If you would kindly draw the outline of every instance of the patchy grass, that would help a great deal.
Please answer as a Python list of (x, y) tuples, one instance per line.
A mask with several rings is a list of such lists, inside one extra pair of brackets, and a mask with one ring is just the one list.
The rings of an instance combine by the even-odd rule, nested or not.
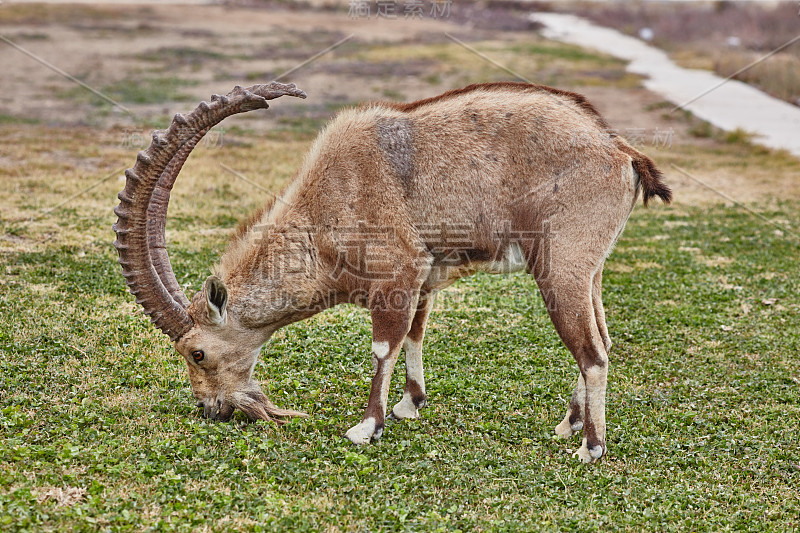
[[(196, 85), (196, 81), (175, 76), (162, 76), (160, 77), (142, 77), (130, 78), (100, 87), (100, 92), (121, 103), (142, 104), (151, 104), (162, 103), (166, 101), (192, 101), (193, 97), (185, 93), (182, 89)], [(88, 101), (97, 106), (110, 106), (108, 102), (94, 95), (81, 87), (73, 87), (60, 93), (61, 97), (79, 101)]]
[[(114, 20), (120, 20), (131, 14), (114, 7), (109, 7), (86, 5), (69, 5), (47, 4), (36, 5), (26, 4), (5, 3), (0, 10), (0, 24), (10, 24), (45, 25), (57, 23), (70, 25), (81, 23)], [(138, 9), (141, 14), (144, 10)]]
[(6, 125), (9, 124), (38, 124), (39, 120), (25, 117), (21, 117), (5, 114), (0, 114), (0, 124)]
[[(209, 98), (211, 91), (225, 92), (234, 85), (269, 81), (343, 37), (337, 31), (278, 31), (252, 37), (246, 46), (235, 35), (179, 27), (171, 34), (162, 35), (149, 46), (120, 47), (111, 40), (112, 30), (79, 34), (86, 40), (87, 59), (70, 71), (77, 77), (132, 111), (136, 125), (156, 125), (162, 118), (165, 102), (193, 102)], [(339, 105), (381, 98), (408, 100), (431, 96), (435, 92), (472, 83), (517, 78), (439, 34), (427, 42), (401, 44), (378, 41), (353, 41), (306, 65), (286, 81), (295, 81), (307, 90), (311, 97), (303, 106), (309, 111), (304, 115), (282, 116), (261, 130), (312, 133), (331, 116), (330, 109), (314, 108), (315, 102), (335, 102)], [(632, 88), (640, 85), (640, 77), (625, 72), (625, 62), (570, 45), (550, 42), (534, 34), (524, 36), (513, 34), (492, 37), (483, 33), (480, 40), (470, 41), (472, 47), (534, 82), (578, 89), (582, 86)], [(120, 122), (119, 113), (106, 100), (65, 80), (56, 79), (47, 91), (51, 104), (34, 106), (23, 103), (8, 110), (6, 114), (51, 122), (55, 113), (62, 124), (77, 121), (87, 124), (109, 127)], [(136, 12), (131, 12), (130, 31), (155, 31), (159, 18), (136, 20)], [(29, 21), (24, 28), (57, 32), (64, 29)], [(191, 44), (181, 41), (181, 35), (191, 33)], [(148, 35), (137, 35), (132, 41), (149, 41)]]
[(176, 46), (172, 47), (161, 47), (157, 49), (144, 52), (135, 56), (139, 60), (163, 64), (164, 68), (174, 69), (178, 67), (187, 66), (195, 68), (209, 61), (219, 62), (235, 58), (234, 56), (207, 49), (184, 46)]
[[(750, 205), (784, 229), (780, 230), (739, 209), (719, 205), (637, 208), (606, 269), (605, 299), (614, 347), (608, 396), (609, 456), (596, 466), (579, 465), (571, 455), (580, 442), (555, 440), (551, 429), (561, 419), (576, 375), (575, 366), (549, 322), (533, 280), (526, 276), (474, 276), (440, 295), (426, 341), (426, 376), (431, 404), (419, 420), (390, 424), (380, 444), (355, 449), (341, 437), (359, 418), (368, 394), (370, 325), (366, 310), (344, 305), (277, 332), (255, 372), (278, 405), (304, 410), (313, 416), (280, 428), (237, 418), (228, 425), (203, 421), (194, 407), (183, 364), (166, 339), (149, 324), (127, 293), (111, 246), (114, 194), (122, 185), (115, 178), (47, 215), (41, 211), (121, 163), (133, 161), (133, 152), (118, 145), (119, 132), (71, 131), (71, 137), (40, 126), (12, 125), (9, 133), (8, 156), (28, 155), (21, 173), (5, 170), (0, 256), (0, 524), (9, 529), (342, 530), (583, 530), (596, 527), (623, 529), (787, 530), (798, 527), (800, 460), (794, 434), (800, 401), (800, 300), (796, 272), (798, 200)], [(175, 187), (168, 231), (174, 268), (189, 294), (198, 289), (237, 220), (268, 198), (219, 168), (220, 160), (274, 191), (283, 186), (299, 163), (308, 141), (235, 137), (220, 149), (198, 148)], [(653, 154), (666, 170), (672, 159), (697, 171), (709, 165), (760, 165), (770, 157), (720, 140), (714, 149), (681, 145)], [(399, 362), (391, 393), (400, 398), (403, 372)], [(56, 139), (72, 164), (52, 154)], [(772, 173), (797, 174), (787, 161)]]
[[(488, 40), (468, 43), (469, 45), (497, 62), (537, 83), (576, 86), (586, 85), (630, 88), (640, 85), (640, 77), (625, 72), (625, 62), (604, 54), (585, 50), (575, 46), (551, 41), (532, 35), (521, 41)], [(375, 45), (357, 51), (353, 58), (368, 65), (397, 64), (391, 71), (398, 74), (410, 68), (427, 67), (425, 72), (414, 72), (430, 85), (439, 85), (443, 78), (454, 79), (456, 85), (496, 79), (500, 70), (495, 66), (479, 59), (471, 52), (448, 41), (443, 43), (416, 44), (403, 46)]]

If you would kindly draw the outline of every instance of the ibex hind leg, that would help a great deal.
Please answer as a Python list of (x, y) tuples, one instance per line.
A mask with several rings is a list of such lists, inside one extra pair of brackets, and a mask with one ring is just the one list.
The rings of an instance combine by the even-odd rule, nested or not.
[(602, 276), (604, 265), (603, 263), (594, 276), (592, 287), (592, 299), (597, 325), (607, 354), (609, 354), (612, 347), (612, 342), (609, 335), (605, 319), (605, 313), (602, 298)]
[(582, 462), (592, 462), (600, 458), (606, 451), (605, 436), (605, 399), (608, 359), (595, 317), (592, 299), (592, 275), (577, 276), (565, 268), (560, 271), (555, 268), (549, 279), (540, 281), (540, 286), (546, 302), (551, 319), (559, 335), (577, 362), (580, 372), (580, 377), (565, 420), (555, 430), (566, 437), (583, 426), (583, 443), (577, 454)]
[(422, 350), (423, 341), (428, 318), (434, 302), (434, 295), (421, 297), (409, 331), (404, 341), (404, 347), (406, 367), (406, 379), (403, 398), (392, 408), (389, 418), (396, 419), (417, 418), (419, 414), (418, 410), (427, 405), (423, 367)]
[[(565, 417), (555, 429), (555, 433), (564, 438), (568, 438), (583, 429), (583, 420), (585, 408), (586, 389), (583, 375), (579, 372), (576, 386), (569, 403)], [(602, 272), (603, 266), (601, 266), (593, 278), (592, 287), (592, 302), (598, 330), (602, 339), (607, 355), (610, 351), (612, 346), (605, 320), (605, 314), (602, 299)]]
[(583, 375), (579, 372), (576, 386), (569, 403), (565, 417), (555, 428), (555, 433), (562, 438), (569, 438), (579, 431), (583, 429), (583, 420), (585, 408), (586, 390)]

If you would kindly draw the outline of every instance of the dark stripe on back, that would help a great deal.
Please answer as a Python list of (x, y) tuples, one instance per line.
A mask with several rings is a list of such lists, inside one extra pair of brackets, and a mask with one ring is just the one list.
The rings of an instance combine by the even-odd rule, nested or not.
[(481, 90), (490, 91), (504, 90), (530, 92), (544, 92), (569, 99), (595, 118), (600, 127), (604, 129), (609, 129), (609, 125), (596, 109), (583, 95), (576, 93), (538, 84), (515, 82), (497, 82), (491, 83), (472, 84), (463, 88), (452, 90), (436, 96), (408, 103), (403, 103), (379, 101), (368, 104), (362, 107), (379, 106), (405, 112), (410, 112), (427, 105)]

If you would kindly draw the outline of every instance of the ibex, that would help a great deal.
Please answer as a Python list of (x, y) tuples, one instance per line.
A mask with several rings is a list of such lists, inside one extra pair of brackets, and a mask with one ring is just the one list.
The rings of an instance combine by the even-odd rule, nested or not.
[(175, 279), (166, 251), (164, 230), (170, 191), (184, 162), (203, 135), (227, 116), (268, 106), (267, 101), (285, 95), (306, 98), (296, 86), (271, 82), (215, 96), (187, 115), (176, 114), (168, 130), (154, 132), (152, 145), (140, 154), (119, 197), (116, 246), (129, 288), (156, 326), (169, 336), (185, 360), (194, 394), (207, 418), (227, 421), (237, 407), (253, 420), (306, 415), (274, 406), (251, 377), (260, 349), (277, 329), (344, 301), (367, 307), (371, 313), (373, 379), (364, 418), (345, 433), (355, 445), (381, 438), (386, 417), (390, 379), (401, 348), (405, 351), (406, 377), (403, 397), (388, 413), (394, 419), (415, 418), (426, 403), (421, 344), (436, 292), (475, 271), (506, 272), (525, 270), (534, 276), (556, 330), (576, 360), (580, 373), (564, 419), (554, 430), (565, 438), (583, 429), (583, 442), (576, 455), (584, 462), (597, 461), (605, 452), (605, 395), (610, 342), (601, 297), (602, 269), (642, 189), (645, 206), (654, 195), (669, 203), (672, 197), (653, 161), (610, 132), (607, 123), (583, 96), (539, 85), (507, 82), (474, 85), (408, 104), (378, 102), (343, 111), (319, 135), (296, 176), (278, 199), (255, 214), (239, 229), (212, 275), (190, 302)]

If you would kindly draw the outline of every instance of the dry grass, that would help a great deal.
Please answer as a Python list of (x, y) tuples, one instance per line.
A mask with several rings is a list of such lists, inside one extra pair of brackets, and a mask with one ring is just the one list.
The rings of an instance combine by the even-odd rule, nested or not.
[[(0, 237), (0, 251), (28, 251), (41, 242), (80, 247), (113, 240), (111, 225), (115, 219), (113, 209), (117, 203), (116, 194), (124, 185), (121, 171), (134, 161), (138, 147), (123, 147), (124, 129), (99, 130), (88, 128), (52, 128), (44, 126), (8, 126), (0, 140), (0, 145), (6, 164), (0, 166), (0, 177), (5, 185), (0, 191), (0, 201), (4, 206), (2, 217), (11, 230)], [(279, 191), (297, 169), (309, 142), (304, 140), (257, 139), (228, 132), (219, 148), (199, 145), (188, 162), (175, 188), (170, 216), (177, 218), (195, 217), (203, 212), (202, 225), (169, 233), (178, 242), (190, 242), (195, 232), (214, 233), (214, 228), (223, 228), (219, 238), (223, 239), (230, 227), (267, 200), (270, 195), (225, 171), (220, 164), (227, 164), (268, 191)], [(61, 214), (74, 214), (98, 217), (106, 223), (82, 228), (79, 236), (61, 220)]]
[(70, 507), (78, 503), (84, 499), (86, 495), (86, 489), (82, 488), (66, 486), (68, 487), (52, 487), (43, 492), (37, 500), (41, 503), (48, 501), (54, 501), (57, 506), (65, 506)]
[[(84, 25), (88, 23), (118, 21), (125, 18), (125, 14), (116, 8), (88, 5), (30, 4), (24, 4), (4, 3), (0, 12), (0, 24), (44, 26), (50, 24), (57, 23), (63, 25), (73, 25), (77, 24)], [(148, 12), (147, 8), (138, 9), (140, 14)]]
[(761, 62), (738, 74), (739, 71), (764, 55), (754, 52), (729, 52), (719, 52), (714, 58), (714, 70), (721, 75), (726, 77), (736, 74), (735, 79), (757, 86), (772, 95), (788, 102), (800, 105), (800, 55), (780, 54), (766, 61)]

